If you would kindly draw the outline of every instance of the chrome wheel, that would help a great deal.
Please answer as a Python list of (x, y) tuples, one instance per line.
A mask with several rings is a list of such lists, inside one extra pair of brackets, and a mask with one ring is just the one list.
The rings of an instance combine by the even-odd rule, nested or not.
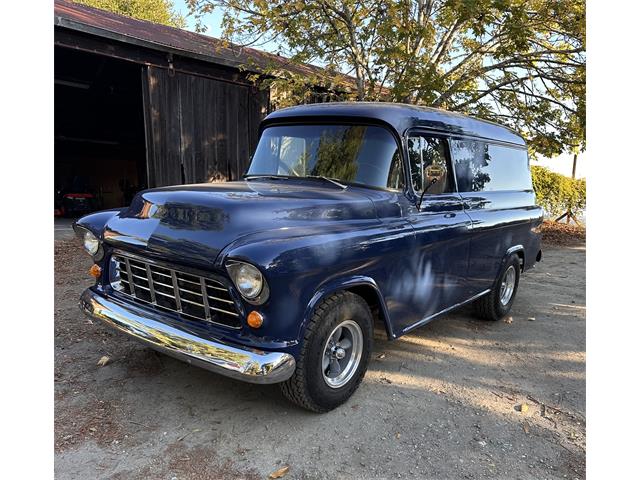
[(503, 306), (506, 306), (510, 301), (512, 297), (513, 293), (515, 289), (516, 275), (515, 267), (511, 264), (503, 276), (500, 288), (500, 301)]
[(331, 333), (325, 343), (324, 351), (322, 361), (322, 371), (324, 380), (327, 385), (332, 388), (339, 388), (348, 383), (355, 373), (361, 360), (363, 348), (363, 335), (360, 327), (354, 320), (346, 320), (339, 324)]

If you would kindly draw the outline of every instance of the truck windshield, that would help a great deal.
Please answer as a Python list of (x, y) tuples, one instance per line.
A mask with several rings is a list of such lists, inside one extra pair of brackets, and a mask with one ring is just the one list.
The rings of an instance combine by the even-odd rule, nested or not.
[(391, 133), (383, 127), (359, 125), (282, 125), (268, 127), (263, 132), (247, 174), (253, 176), (324, 177), (343, 182), (392, 189), (402, 189), (402, 162), (398, 147)]

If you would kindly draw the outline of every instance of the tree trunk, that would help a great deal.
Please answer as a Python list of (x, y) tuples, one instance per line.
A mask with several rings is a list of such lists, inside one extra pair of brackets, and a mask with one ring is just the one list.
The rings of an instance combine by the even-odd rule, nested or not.
[(357, 65), (355, 70), (356, 76), (357, 96), (359, 102), (365, 100), (364, 76), (363, 68), (359, 65)]

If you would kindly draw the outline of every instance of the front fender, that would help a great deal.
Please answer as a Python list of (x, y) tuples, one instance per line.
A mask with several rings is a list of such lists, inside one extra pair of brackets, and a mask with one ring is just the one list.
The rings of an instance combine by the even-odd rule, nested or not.
[(102, 238), (102, 231), (108, 220), (124, 210), (123, 208), (117, 208), (97, 212), (84, 216), (74, 222), (72, 226), (75, 232), (78, 233), (78, 228), (83, 228), (92, 232), (97, 238)]
[(344, 290), (351, 290), (358, 287), (365, 287), (375, 294), (385, 328), (389, 338), (394, 338), (389, 315), (384, 298), (375, 280), (366, 276), (359, 275), (331, 280), (325, 283), (320, 286), (307, 305), (305, 311), (298, 334), (298, 338), (302, 338), (305, 330), (317, 305), (324, 299), (336, 292)]
[(227, 258), (248, 262), (259, 268), (269, 285), (270, 298), (259, 308), (265, 319), (258, 335), (291, 343), (299, 347), (313, 307), (325, 296), (337, 290), (346, 288), (355, 289), (366, 287), (376, 292), (370, 296), (380, 305), (388, 335), (393, 339), (393, 317), (386, 303), (386, 292), (390, 290), (393, 271), (402, 260), (402, 256), (412, 244), (414, 235), (410, 226), (383, 224), (377, 221), (362, 221), (329, 226), (325, 224), (322, 228), (295, 228), (266, 231), (240, 239), (223, 250), (215, 263), (222, 267)]

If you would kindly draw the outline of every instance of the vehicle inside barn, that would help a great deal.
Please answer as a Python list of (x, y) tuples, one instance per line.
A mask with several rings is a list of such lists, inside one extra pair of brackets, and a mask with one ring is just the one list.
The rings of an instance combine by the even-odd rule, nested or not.
[(56, 206), (61, 214), (73, 216), (97, 209), (120, 207), (129, 203), (136, 192), (147, 186), (146, 169), (145, 137), (142, 96), (141, 66), (133, 63), (80, 51), (55, 47), (55, 176)]

